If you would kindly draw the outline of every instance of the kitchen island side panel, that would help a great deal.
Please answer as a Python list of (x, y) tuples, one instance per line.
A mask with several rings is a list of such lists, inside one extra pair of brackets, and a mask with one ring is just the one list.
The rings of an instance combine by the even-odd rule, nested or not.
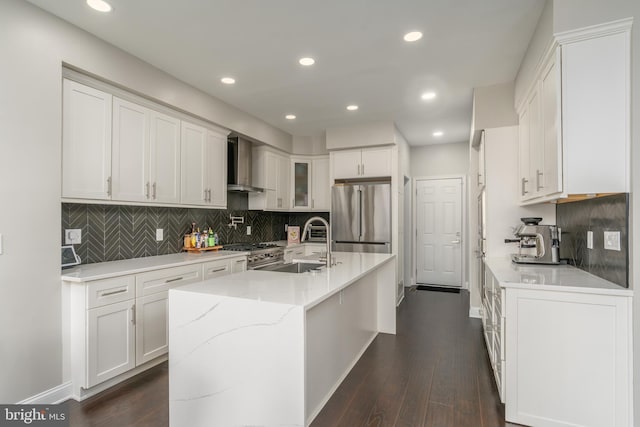
[(170, 339), (169, 380), (170, 426), (208, 427), (214, 425), (278, 425), (303, 426), (304, 421), (304, 308), (300, 306), (254, 301), (215, 295), (206, 295), (174, 289), (169, 292), (169, 333)]

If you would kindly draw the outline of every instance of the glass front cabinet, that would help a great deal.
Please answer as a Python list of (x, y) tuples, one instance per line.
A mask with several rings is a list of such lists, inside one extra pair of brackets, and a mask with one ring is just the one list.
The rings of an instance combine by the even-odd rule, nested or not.
[(292, 207), (294, 210), (299, 209), (303, 209), (307, 210), (311, 208), (311, 175), (312, 160), (303, 158), (292, 157), (291, 162), (291, 171)]

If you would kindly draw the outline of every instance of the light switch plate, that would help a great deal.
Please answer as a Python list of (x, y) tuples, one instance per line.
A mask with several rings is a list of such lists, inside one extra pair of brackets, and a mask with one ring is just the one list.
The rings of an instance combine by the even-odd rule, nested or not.
[(68, 245), (77, 244), (81, 244), (82, 240), (82, 230), (80, 229), (65, 229), (65, 244)]
[(162, 241), (163, 239), (163, 229), (161, 228), (157, 228), (156, 231), (156, 241)]
[(593, 249), (593, 232), (591, 231), (587, 231), (587, 248), (589, 249)]
[(251, 226), (248, 225), (246, 228), (246, 233), (247, 235), (251, 235), (252, 230)]
[(619, 251), (621, 250), (620, 245), (620, 231), (604, 231), (604, 249), (609, 250), (614, 250)]

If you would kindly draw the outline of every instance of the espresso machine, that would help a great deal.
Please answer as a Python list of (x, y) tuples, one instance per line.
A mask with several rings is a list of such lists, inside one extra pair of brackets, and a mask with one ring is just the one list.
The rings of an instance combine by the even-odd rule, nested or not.
[(539, 225), (543, 218), (521, 218), (522, 223), (514, 231), (516, 239), (506, 239), (505, 243), (518, 243), (519, 250), (517, 254), (512, 254), (512, 262), (522, 264), (560, 264), (559, 256), (560, 234), (556, 225)]

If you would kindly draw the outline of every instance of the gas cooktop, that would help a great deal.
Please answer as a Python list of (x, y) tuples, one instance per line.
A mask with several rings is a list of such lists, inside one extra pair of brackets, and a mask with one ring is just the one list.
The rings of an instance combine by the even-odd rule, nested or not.
[(231, 251), (250, 251), (248, 252), (267, 249), (274, 248), (278, 248), (279, 246), (275, 244), (271, 243), (232, 243), (234, 244), (224, 245), (223, 249)]

